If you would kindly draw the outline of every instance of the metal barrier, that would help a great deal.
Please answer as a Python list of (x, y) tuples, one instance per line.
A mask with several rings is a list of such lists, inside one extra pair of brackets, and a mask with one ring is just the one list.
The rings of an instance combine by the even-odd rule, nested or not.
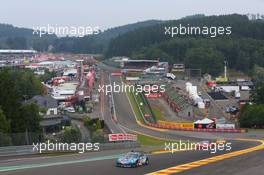
[(24, 155), (35, 154), (37, 153), (33, 151), (33, 145), (26, 145), (24, 146), (14, 146), (0, 147), (0, 157), (7, 156), (15, 156)]
[[(25, 145), (23, 146), (12, 146), (0, 147), (0, 160), (1, 158), (1, 157), (14, 156), (28, 155), (39, 154), (39, 152), (33, 150), (34, 146), (32, 145)], [(114, 143), (104, 143), (99, 145), (99, 151), (103, 150), (122, 149), (136, 148), (140, 147), (140, 144), (137, 142), (118, 142)], [(67, 151), (45, 151), (45, 153), (60, 152), (67, 152)], [(72, 152), (73, 151), (69, 151), (68, 152)]]

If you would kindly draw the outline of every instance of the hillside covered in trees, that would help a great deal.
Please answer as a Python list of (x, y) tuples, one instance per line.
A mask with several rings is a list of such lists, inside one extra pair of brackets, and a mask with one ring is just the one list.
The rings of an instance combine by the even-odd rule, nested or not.
[(134, 23), (108, 29), (96, 35), (89, 35), (82, 37), (68, 37), (58, 38), (53, 42), (54, 52), (61, 52), (82, 53), (91, 53), (96, 54), (101, 53), (107, 48), (110, 41), (112, 39), (132, 31), (141, 28), (152, 26), (157, 24), (162, 23), (162, 21), (154, 20), (149, 20), (147, 21)]
[(32, 29), (23, 28), (15, 27), (11, 25), (7, 24), (0, 24), (0, 49), (34, 49), (42, 52), (46, 51), (59, 52), (82, 53), (101, 53), (105, 50), (109, 43), (111, 39), (119, 36), (131, 31), (135, 30), (139, 28), (151, 26), (161, 23), (163, 21), (155, 20), (149, 20), (147, 21), (139, 22), (122, 26), (111, 28), (101, 32), (96, 35), (87, 35), (83, 37), (67, 37), (69, 36), (62, 37), (58, 37), (54, 34), (50, 35), (45, 34), (40, 37), (36, 34), (34, 35)]
[[(248, 20), (247, 16), (237, 15), (227, 15), (225, 16), (209, 16), (189, 17), (178, 20), (165, 22), (154, 26), (142, 28), (133, 31), (112, 39), (105, 53), (106, 58), (114, 56), (128, 56), (137, 59), (148, 59), (159, 58), (163, 61), (168, 61), (171, 63), (185, 63), (188, 68), (201, 68), (203, 72), (211, 73), (213, 75), (220, 75), (225, 60), (228, 60), (229, 67), (246, 73), (250, 72), (255, 64), (262, 66), (264, 66), (264, 21), (252, 21)], [(190, 35), (171, 37), (164, 34), (164, 28), (168, 26), (179, 26), (180, 24), (184, 26), (197, 26), (201, 27), (206, 26), (224, 26), (222, 27), (231, 26), (232, 28), (232, 34), (219, 36), (213, 38), (208, 36), (194, 35)]]
[[(75, 53), (81, 53), (104, 54), (105, 60), (114, 56), (127, 56), (136, 59), (152, 59), (159, 58), (163, 61), (168, 61), (171, 63), (185, 63), (188, 68), (201, 68), (204, 73), (209, 73), (216, 76), (222, 73), (224, 61), (228, 61), (228, 66), (233, 69), (246, 73), (250, 73), (255, 64), (264, 68), (264, 20), (249, 20), (247, 16), (243, 15), (234, 14), (232, 15), (212, 16), (198, 15), (190, 16), (177, 20), (164, 21), (152, 20), (126, 25), (109, 29), (96, 35), (90, 35), (82, 37), (58, 37), (55, 35), (46, 35), (41, 37), (32, 35), (32, 29), (19, 28), (4, 24), (0, 24), (0, 49), (34, 49), (38, 51), (66, 52)], [(205, 27), (215, 27), (219, 26), (226, 27), (230, 26), (232, 33), (229, 35), (222, 35), (214, 37), (203, 35), (178, 35), (173, 37), (164, 34), (165, 32), (164, 28), (167, 27), (179, 26), (180, 25), (184, 26)]]
[(0, 49), (34, 49), (40, 51), (47, 51), (49, 46), (53, 41), (56, 37), (56, 35), (43, 35), (42, 37), (36, 36), (38, 35), (33, 35), (33, 30), (31, 29), (15, 27), (11, 25), (7, 24), (0, 24)]

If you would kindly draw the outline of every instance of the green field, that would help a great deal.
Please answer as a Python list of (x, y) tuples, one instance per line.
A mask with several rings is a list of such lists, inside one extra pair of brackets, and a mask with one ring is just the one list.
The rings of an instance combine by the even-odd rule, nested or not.
[(138, 142), (143, 146), (164, 146), (165, 144), (165, 142), (177, 142), (179, 141), (165, 140), (156, 138), (144, 135), (139, 134), (137, 135), (138, 139)]

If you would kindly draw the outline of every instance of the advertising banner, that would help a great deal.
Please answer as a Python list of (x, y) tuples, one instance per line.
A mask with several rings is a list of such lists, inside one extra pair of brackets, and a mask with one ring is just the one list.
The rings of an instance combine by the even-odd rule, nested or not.
[(107, 135), (109, 136), (109, 141), (137, 141), (137, 135), (130, 134), (126, 134), (120, 133), (118, 134), (111, 134)]

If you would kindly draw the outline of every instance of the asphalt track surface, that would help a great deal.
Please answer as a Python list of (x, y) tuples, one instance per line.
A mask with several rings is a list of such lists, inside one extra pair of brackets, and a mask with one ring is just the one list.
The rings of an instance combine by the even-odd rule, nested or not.
[[(115, 161), (119, 154), (127, 152), (125, 151), (114, 151), (110, 153), (107, 152), (80, 154), (68, 156), (64, 156), (45, 158), (35, 158), (1, 161), (0, 162), (0, 171), (4, 167), (13, 167), (14, 169), (18, 166), (25, 167), (29, 165), (31, 166), (17, 170), (13, 170), (0, 173), (4, 175), (43, 175), (55, 175), (59, 174), (68, 175), (92, 175), (96, 174), (101, 175), (108, 174), (115, 175), (120, 174), (137, 175), (149, 173), (163, 169), (182, 164), (226, 153), (222, 151), (215, 154), (210, 153), (206, 151), (185, 151), (172, 153), (168, 153), (149, 155), (150, 161), (150, 165), (136, 168), (121, 168), (115, 167)], [(257, 143), (251, 142), (249, 145), (247, 142), (239, 143), (235, 142), (232, 147), (232, 151), (238, 150), (250, 147), (257, 145)], [(93, 158), (93, 160), (89, 161), (90, 158)], [(94, 157), (98, 157), (98, 159), (94, 159)], [(35, 165), (35, 168), (31, 167)], [(48, 166), (40, 167), (44, 165)]]
[[(45, 158), (34, 158), (11, 160), (0, 160), (0, 174), (7, 175), (56, 175), (60, 174), (67, 175), (102, 175), (106, 174), (111, 175), (138, 175), (154, 172), (163, 169), (207, 158), (226, 153), (223, 151), (219, 151), (215, 154), (212, 154), (206, 151), (185, 151), (172, 153), (168, 153), (149, 155), (150, 159), (150, 165), (136, 168), (121, 168), (115, 167), (115, 160), (122, 153), (124, 153), (128, 150), (121, 150), (119, 151), (111, 151), (63, 156)], [(254, 173), (252, 174), (263, 174), (263, 164), (264, 151), (259, 151), (228, 159), (222, 160), (222, 161), (189, 170), (179, 174), (222, 174), (242, 174), (248, 171), (245, 170), (251, 169)], [(119, 93), (114, 95), (114, 99), (116, 108), (116, 112), (118, 120), (118, 125), (127, 131), (135, 131), (162, 138), (181, 140), (188, 140), (199, 141), (205, 139), (193, 138), (190, 136), (178, 135), (172, 132), (161, 132), (140, 126), (137, 123), (125, 93)], [(252, 147), (260, 144), (256, 142), (236, 141), (232, 141), (232, 151), (240, 150)], [(117, 77), (112, 80), (120, 83), (120, 79)], [(238, 169), (239, 164), (245, 165)]]
[(232, 158), (233, 159), (227, 159), (211, 164), (206, 165), (201, 167), (192, 169), (184, 172), (179, 173), (179, 175), (192, 175), (190, 174), (197, 175), (212, 175), (210, 174), (217, 175), (250, 175), (248, 174), (255, 175), (264, 175), (264, 170), (263, 172), (264, 166), (264, 152), (262, 149), (261, 151), (257, 151), (240, 156)]

